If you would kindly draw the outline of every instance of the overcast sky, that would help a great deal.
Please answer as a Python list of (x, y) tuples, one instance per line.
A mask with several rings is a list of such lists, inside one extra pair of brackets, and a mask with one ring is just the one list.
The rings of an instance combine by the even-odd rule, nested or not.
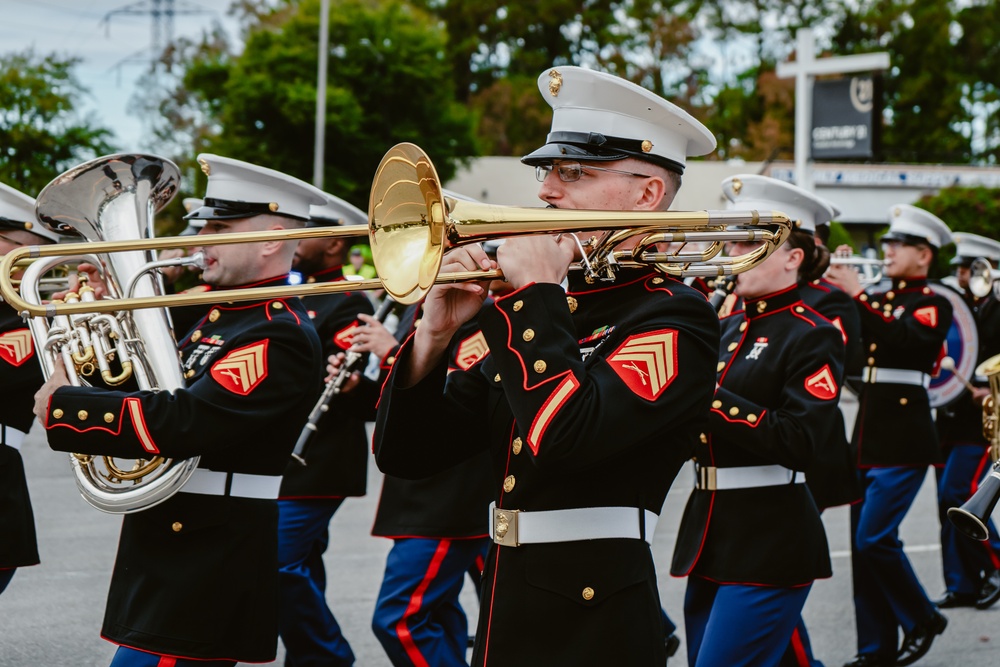
[[(0, 53), (20, 52), (32, 46), (38, 54), (56, 53), (82, 59), (75, 71), (78, 81), (90, 91), (83, 104), (86, 110), (95, 112), (101, 124), (113, 131), (116, 148), (127, 153), (150, 148), (143, 139), (142, 123), (128, 111), (129, 102), (136, 90), (136, 82), (148, 67), (153, 31), (153, 19), (149, 12), (157, 4), (164, 9), (169, 5), (168, 0), (96, 0), (0, 0)], [(215, 22), (221, 23), (232, 37), (236, 34), (236, 23), (225, 14), (232, 0), (174, 0), (173, 37), (196, 37)], [(165, 30), (166, 18), (160, 22)]]

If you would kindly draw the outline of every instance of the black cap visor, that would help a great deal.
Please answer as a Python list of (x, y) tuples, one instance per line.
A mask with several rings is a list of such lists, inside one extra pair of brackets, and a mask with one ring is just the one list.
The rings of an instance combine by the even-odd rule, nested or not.
[(880, 243), (895, 241), (911, 246), (926, 245), (932, 248), (939, 247), (925, 237), (898, 232), (893, 232), (889, 231), (880, 238)]
[(271, 210), (271, 202), (261, 203), (225, 200), (205, 197), (203, 206), (186, 215), (184, 219), (224, 220), (246, 218), (264, 214), (276, 215), (301, 220), (306, 219), (301, 217)]
[(572, 160), (602, 162), (622, 160), (630, 157), (652, 163), (679, 174), (683, 174), (685, 166), (675, 161), (652, 153), (642, 151), (642, 141), (605, 136), (598, 133), (566, 132), (553, 132), (548, 135), (546, 144), (521, 159), (522, 163), (530, 166), (549, 165), (555, 160)]

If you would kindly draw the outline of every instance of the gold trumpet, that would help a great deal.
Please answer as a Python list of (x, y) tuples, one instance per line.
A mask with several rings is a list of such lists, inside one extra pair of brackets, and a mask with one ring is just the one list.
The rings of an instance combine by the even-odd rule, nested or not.
[[(503, 278), (501, 271), (478, 271), (438, 274), (444, 251), (459, 245), (528, 234), (610, 232), (578, 241), (584, 256), (577, 268), (586, 271), (589, 280), (613, 280), (618, 268), (652, 267), (673, 277), (734, 275), (746, 271), (764, 260), (791, 234), (791, 222), (785, 214), (773, 211), (628, 212), (517, 208), (487, 205), (445, 196), (433, 164), (423, 150), (407, 142), (389, 149), (377, 169), (370, 195), (368, 225), (357, 225), (215, 235), (22, 247), (6, 255), (0, 265), (0, 294), (14, 309), (37, 317), (231, 302), (384, 288), (398, 303), (411, 304), (420, 300), (434, 284)], [(54, 304), (28, 303), (12, 289), (8, 277), (14, 263), (30, 258), (212, 246), (226, 244), (362, 236), (367, 233), (379, 278), (349, 282), (213, 291), (203, 293), (100, 300), (88, 303)], [(720, 257), (724, 243), (732, 241), (757, 242), (761, 244), (744, 255)], [(683, 252), (686, 242), (708, 242), (706, 250)], [(616, 249), (624, 240), (639, 237), (631, 250)], [(680, 244), (674, 252), (659, 252), (657, 244)], [(46, 220), (47, 225), (59, 226), (60, 220)]]

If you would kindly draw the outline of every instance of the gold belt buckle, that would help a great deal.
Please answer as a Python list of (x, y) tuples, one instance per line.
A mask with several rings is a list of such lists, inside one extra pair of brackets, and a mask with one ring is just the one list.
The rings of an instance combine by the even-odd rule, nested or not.
[(699, 475), (699, 489), (712, 491), (717, 490), (717, 468), (713, 466), (705, 466), (698, 469)]
[(519, 510), (511, 510), (494, 507), (492, 516), (493, 520), (492, 531), (492, 536), (495, 543), (504, 546), (510, 546), (514, 547), (519, 546), (518, 537), (518, 518)]

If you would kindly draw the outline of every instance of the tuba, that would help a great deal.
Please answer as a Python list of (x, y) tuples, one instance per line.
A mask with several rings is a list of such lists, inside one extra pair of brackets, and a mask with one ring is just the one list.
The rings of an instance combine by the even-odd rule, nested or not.
[[(184, 385), (171, 323), (165, 308), (129, 312), (66, 314), (29, 318), (29, 326), (46, 379), (54, 372), (56, 358), (63, 360), (71, 385), (90, 385), (98, 374), (105, 385), (116, 386), (132, 380), (141, 390), (172, 391)], [(63, 173), (42, 190), (36, 200), (36, 215), (41, 223), (56, 231), (85, 237), (89, 242), (141, 240), (153, 236), (153, 216), (175, 196), (181, 173), (173, 163), (157, 156), (120, 154), (95, 159)], [(148, 459), (122, 460), (110, 456), (69, 455), (79, 491), (87, 502), (103, 512), (122, 514), (140, 511), (161, 503), (178, 491), (198, 466), (198, 458), (172, 460), (157, 456)], [(162, 280), (154, 269), (168, 264), (198, 264), (200, 256), (156, 262), (150, 249), (118, 253), (90, 254), (71, 258), (97, 266), (111, 298), (163, 296)], [(25, 271), (19, 288), (23, 300), (40, 305), (41, 276), (67, 258), (36, 259)], [(80, 286), (62, 299), (67, 303), (96, 301), (94, 292), (82, 274)]]
[(948, 509), (948, 516), (957, 529), (970, 537), (982, 541), (989, 540), (988, 521), (1000, 497), (1000, 427), (1000, 359), (1000, 354), (986, 360), (977, 367), (975, 372), (977, 376), (987, 376), (989, 384), (990, 395), (984, 399), (982, 407), (983, 434), (989, 443), (991, 456), (994, 462), (993, 468), (970, 499), (960, 507)]

